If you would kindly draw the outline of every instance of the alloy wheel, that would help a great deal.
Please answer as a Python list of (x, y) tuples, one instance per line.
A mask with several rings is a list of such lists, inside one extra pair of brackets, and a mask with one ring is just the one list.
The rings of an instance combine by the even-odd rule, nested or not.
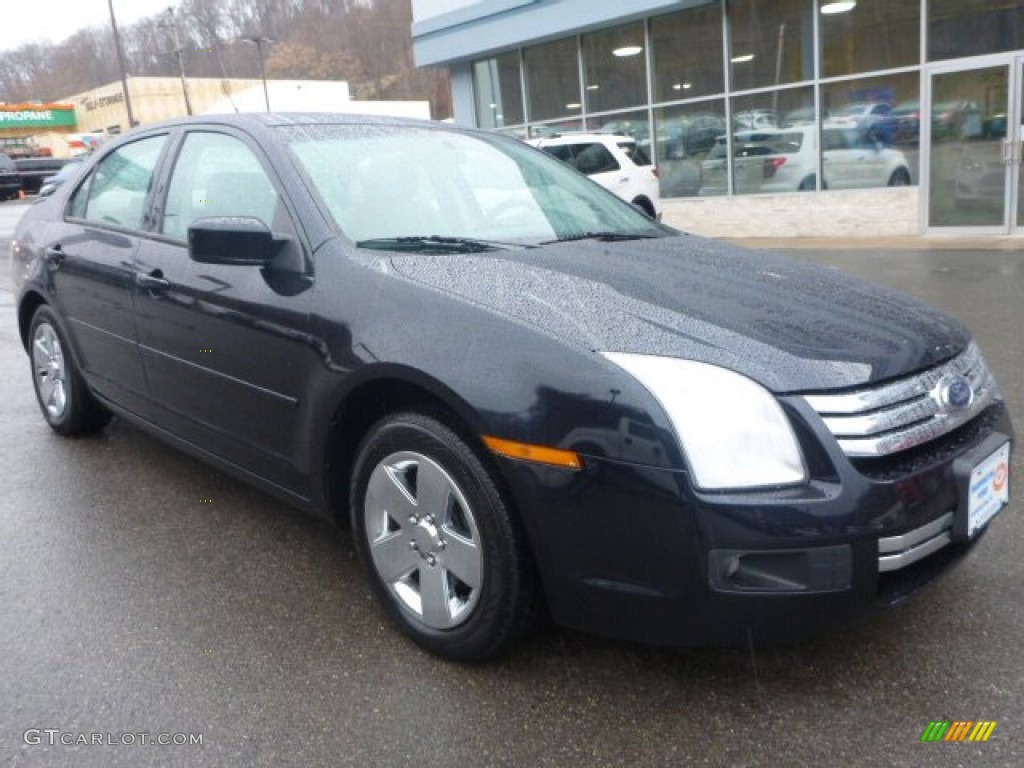
[(66, 364), (60, 341), (53, 327), (47, 323), (42, 323), (37, 326), (32, 345), (32, 355), (37, 392), (51, 422), (59, 421), (67, 410), (68, 404), (68, 392)]
[(405, 611), (432, 631), (452, 629), (468, 620), (477, 604), (483, 584), (484, 565), (480, 535), (473, 512), (465, 496), (451, 476), (434, 460), (417, 452), (403, 451), (386, 456), (373, 469), (367, 487), (364, 518), (371, 559), (377, 573)]

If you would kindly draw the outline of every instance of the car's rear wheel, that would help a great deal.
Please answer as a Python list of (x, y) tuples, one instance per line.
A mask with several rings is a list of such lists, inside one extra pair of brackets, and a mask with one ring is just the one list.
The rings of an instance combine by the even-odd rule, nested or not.
[(638, 208), (650, 218), (652, 219), (656, 219), (656, 212), (653, 204), (647, 197), (639, 197), (632, 201), (633, 205)]
[(812, 191), (816, 189), (816, 176), (812, 175), (809, 175), (802, 180), (798, 188), (801, 191)]
[(353, 475), (351, 511), (355, 544), (368, 571), (373, 589), (400, 628), (422, 647), (451, 660), (479, 661), (500, 653), (529, 627), (536, 612), (538, 588), (524, 533), (482, 459), (455, 431), (433, 415), (410, 411), (387, 417), (373, 427), (361, 445)]
[(888, 181), (888, 186), (909, 186), (911, 182), (910, 176), (906, 169), (896, 169), (891, 175)]
[(93, 398), (76, 366), (56, 318), (50, 308), (44, 305), (35, 312), (30, 328), (30, 356), (35, 393), (45, 419), (53, 430), (65, 436), (83, 435), (95, 432), (103, 428), (110, 419), (110, 413)]

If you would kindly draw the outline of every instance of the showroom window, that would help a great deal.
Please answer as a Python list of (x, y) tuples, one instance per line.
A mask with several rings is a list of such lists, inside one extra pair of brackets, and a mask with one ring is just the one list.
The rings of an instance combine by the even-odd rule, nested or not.
[(830, 77), (917, 65), (920, 58), (920, 0), (859, 0), (855, 2), (840, 2), (833, 0), (820, 0), (820, 30), (822, 45), (821, 77)]
[(477, 121), (478, 127), (491, 129), (524, 123), (522, 96), (522, 87), (518, 52), (514, 51), (492, 58), (475, 62), (473, 66), (473, 76)]
[(587, 110), (592, 113), (639, 106), (647, 102), (645, 36), (643, 23), (637, 22), (584, 35), (582, 40)]
[(578, 132), (584, 130), (584, 123), (582, 119), (575, 119), (559, 120), (541, 124), (531, 124), (529, 131), (529, 138), (548, 138), (558, 136), (567, 132)]
[[(685, 9), (508, 52), (472, 65), (478, 125), (533, 139), (584, 129), (632, 136), (658, 165), (663, 196), (674, 197), (871, 187), (918, 182), (918, 161), (922, 0), (689, 0)], [(1014, 3), (1004, 0), (928, 0), (929, 33), (936, 34), (928, 49), (962, 56), (976, 44), (942, 37), (943, 27), (976, 29), (976, 35), (1001, 35), (1002, 43), (979, 42), (986, 50), (996, 45), (1024, 47)], [(861, 170), (841, 164), (856, 157)], [(962, 8), (978, 10), (977, 19)]]
[(1024, 4), (1013, 0), (928, 0), (928, 58), (933, 61), (1008, 51), (1024, 48)]
[[(661, 194), (667, 197), (680, 197), (721, 195), (727, 192), (726, 176), (727, 168), (725, 149), (726, 134), (725, 99), (711, 99), (690, 104), (669, 106), (655, 110), (655, 162), (661, 175)], [(719, 158), (711, 157), (712, 151), (720, 143)]]
[(715, 94), (724, 93), (722, 22), (721, 5), (714, 4), (654, 18), (650, 23), (653, 66), (653, 91), (655, 102), (677, 101)]
[(727, 0), (730, 37), (731, 89), (735, 91), (780, 85), (814, 78), (814, 0)]
[(583, 113), (580, 92), (579, 65), (577, 50), (577, 41), (574, 37), (524, 49), (524, 64), (526, 76), (528, 109), (528, 119), (532, 121), (546, 120)]
[(866, 187), (896, 186), (917, 183), (920, 123), (919, 76), (917, 71), (879, 77), (838, 81), (821, 85), (823, 125), (846, 129), (866, 151), (856, 161), (862, 166), (856, 170), (836, 166), (837, 157), (824, 156), (825, 182), (832, 189), (852, 182), (848, 177), (843, 183), (830, 183), (829, 166), (835, 166), (835, 172), (847, 176), (856, 175), (855, 186)]
[(634, 138), (638, 143), (647, 144), (650, 140), (650, 124), (647, 110), (634, 111), (588, 118), (586, 128), (587, 130), (618, 134)]
[[(815, 118), (814, 91), (811, 87), (783, 89), (736, 97), (731, 100), (733, 157), (733, 192), (738, 193), (777, 193), (814, 190), (818, 188), (817, 129)], [(704, 179), (704, 186), (718, 191), (725, 183), (717, 172), (713, 180)], [(714, 153), (717, 159), (724, 147), (719, 147)]]

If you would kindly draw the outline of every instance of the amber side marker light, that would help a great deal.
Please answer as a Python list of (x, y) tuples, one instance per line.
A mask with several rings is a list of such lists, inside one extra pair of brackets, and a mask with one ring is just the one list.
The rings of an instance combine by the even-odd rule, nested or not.
[(575, 452), (535, 445), (506, 440), (484, 435), (482, 438), (486, 446), (494, 453), (511, 458), (577, 470), (582, 469), (582, 460)]

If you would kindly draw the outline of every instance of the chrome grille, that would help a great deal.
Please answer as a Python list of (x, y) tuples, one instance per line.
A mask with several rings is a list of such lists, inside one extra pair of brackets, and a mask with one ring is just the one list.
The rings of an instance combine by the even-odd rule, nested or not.
[[(846, 455), (852, 457), (883, 457), (921, 445), (963, 426), (1002, 396), (976, 345), (972, 343), (964, 353), (942, 365), (911, 377), (881, 386), (850, 393), (805, 395), (804, 399), (822, 418)], [(967, 406), (956, 410), (944, 404), (942, 389), (945, 381), (954, 376), (964, 376), (970, 383), (974, 395)]]

